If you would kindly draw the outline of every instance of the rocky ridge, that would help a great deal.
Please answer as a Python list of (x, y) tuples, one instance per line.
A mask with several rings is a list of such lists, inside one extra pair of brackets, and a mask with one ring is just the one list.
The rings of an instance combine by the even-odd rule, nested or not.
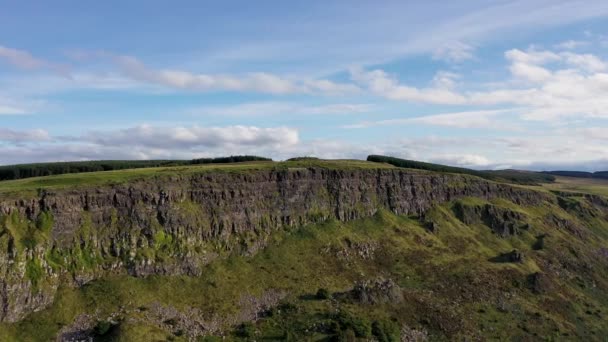
[(334, 170), (316, 167), (281, 170), (261, 170), (234, 173), (220, 172), (161, 177), (93, 188), (77, 188), (61, 190), (41, 190), (37, 196), (0, 196), (0, 321), (16, 322), (31, 312), (43, 309), (52, 303), (60, 282), (68, 282), (76, 287), (110, 273), (127, 273), (134, 276), (183, 274), (200, 275), (204, 266), (216, 258), (232, 253), (251, 255), (264, 246), (273, 231), (293, 228), (330, 219), (346, 221), (372, 216), (381, 207), (400, 215), (422, 215), (434, 205), (465, 197), (504, 198), (521, 205), (536, 205), (546, 201), (557, 202), (553, 195), (460, 175), (415, 172), (403, 169)]

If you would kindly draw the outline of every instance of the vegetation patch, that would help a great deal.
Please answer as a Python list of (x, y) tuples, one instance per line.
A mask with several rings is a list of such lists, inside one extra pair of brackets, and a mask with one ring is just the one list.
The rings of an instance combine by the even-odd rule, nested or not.
[(53, 175), (119, 170), (143, 168), (175, 166), (181, 166), (206, 164), (232, 163), (258, 161), (271, 161), (271, 159), (257, 156), (241, 155), (243, 156), (235, 156), (211, 158), (202, 158), (190, 160), (113, 160), (68, 162), (24, 164), (0, 166), (0, 181), (5, 180), (12, 180)]
[[(583, 208), (592, 207), (604, 216), (576, 216), (577, 203), (552, 201), (532, 207), (521, 206), (509, 201), (467, 198), (436, 206), (420, 217), (398, 216), (381, 207), (373, 217), (347, 222), (325, 220), (294, 230), (278, 230), (267, 236), (258, 233), (234, 234), (233, 240), (216, 243), (225, 251), (220, 258), (202, 268), (199, 276), (160, 276), (135, 277), (111, 272), (78, 288), (60, 286), (53, 305), (13, 324), (0, 323), (0, 341), (52, 341), (60, 330), (70, 326), (79, 315), (91, 315), (95, 333), (116, 340), (140, 341), (157, 340), (235, 340), (396, 341), (418, 338), (432, 340), (598, 340), (608, 334), (605, 313), (608, 307), (608, 251), (608, 237), (600, 233), (608, 228), (605, 209), (591, 199), (580, 196), (574, 199)], [(93, 225), (90, 213), (84, 212), (77, 242), (71, 250), (48, 246), (44, 257), (51, 268), (72, 271), (65, 280), (101, 270), (101, 252), (83, 237), (100, 232)], [(159, 268), (172, 266), (178, 255), (216, 248), (213, 244), (192, 248), (159, 225), (155, 216), (141, 219), (149, 223), (149, 231), (136, 234), (139, 257), (154, 260)], [(29, 234), (36, 236), (37, 247), (55, 223), (52, 215), (43, 212), (33, 223), (16, 214), (2, 216), (0, 240), (20, 234), (20, 241)], [(45, 270), (37, 259), (25, 259), (26, 278), (39, 288), (44, 284)], [(176, 207), (185, 216), (199, 216), (201, 208), (186, 201)], [(496, 234), (495, 225), (517, 224), (517, 234)], [(108, 317), (124, 316), (118, 325), (107, 326)], [(250, 249), (261, 236), (267, 244), (266, 248)], [(323, 161), (288, 162), (289, 167)], [(153, 321), (160, 309), (170, 313)], [(434, 231), (429, 231), (427, 222), (435, 223)], [(201, 325), (214, 330), (196, 331)]]
[(31, 282), (33, 288), (37, 290), (40, 282), (44, 275), (44, 270), (41, 265), (40, 261), (37, 259), (31, 259), (26, 262), (26, 273), (25, 271), (26, 276)]
[(512, 170), (508, 170), (488, 171), (490, 170), (481, 171), (458, 167), (454, 167), (445, 165), (429, 163), (386, 156), (375, 155), (371, 155), (366, 159), (371, 162), (386, 163), (399, 167), (424, 170), (438, 172), (442, 172), (471, 175), (495, 181), (532, 185), (542, 183), (551, 183), (556, 179), (553, 175), (527, 171)]

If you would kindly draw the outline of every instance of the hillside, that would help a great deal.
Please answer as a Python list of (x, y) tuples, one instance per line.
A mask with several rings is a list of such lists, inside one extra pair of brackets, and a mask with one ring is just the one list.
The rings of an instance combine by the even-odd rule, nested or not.
[(393, 157), (376, 155), (369, 155), (367, 161), (386, 163), (399, 167), (449, 173), (464, 174), (472, 175), (494, 181), (505, 182), (527, 185), (536, 185), (554, 182), (555, 178), (553, 174), (535, 172), (531, 171), (504, 169), (506, 170), (475, 170), (466, 168), (449, 166), (445, 165), (397, 158)]
[(566, 177), (583, 178), (608, 179), (608, 171), (587, 172), (579, 171), (545, 171), (544, 174)]
[(563, 182), (525, 186), (492, 181), (468, 174), (402, 168), (382, 163), (359, 161), (300, 160), (285, 162), (259, 162), (165, 167), (62, 175), (0, 182), (0, 341), (74, 340), (90, 337), (100, 341), (339, 340), (419, 341), (430, 340), (576, 340), (601, 341), (608, 333), (605, 321), (608, 308), (608, 203), (602, 183), (584, 186)]

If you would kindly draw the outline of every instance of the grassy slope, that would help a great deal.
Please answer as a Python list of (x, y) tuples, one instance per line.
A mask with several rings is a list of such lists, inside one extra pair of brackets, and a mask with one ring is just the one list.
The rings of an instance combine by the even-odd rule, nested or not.
[(529, 171), (515, 170), (508, 169), (500, 170), (475, 170), (471, 169), (424, 162), (379, 155), (371, 155), (366, 159), (369, 161), (392, 164), (399, 167), (449, 173), (464, 174), (480, 177), (488, 180), (526, 185), (536, 185), (544, 183), (550, 183), (554, 181), (555, 177), (548, 174)]
[(543, 187), (552, 190), (587, 193), (603, 196), (608, 196), (608, 180), (604, 179), (584, 178), (565, 177), (557, 176), (556, 178), (556, 182), (551, 184), (543, 184)]
[[(428, 233), (416, 219), (398, 216), (382, 211), (372, 218), (344, 224), (334, 221), (276, 235), (270, 246), (252, 258), (237, 256), (210, 265), (201, 277), (152, 277), (141, 279), (124, 276), (109, 277), (78, 289), (63, 288), (52, 308), (33, 314), (18, 325), (0, 324), (0, 340), (41, 341), (52, 339), (61, 327), (72, 322), (76, 314), (88, 312), (104, 317), (124, 307), (123, 322), (111, 337), (119, 341), (186, 340), (170, 328), (144, 323), (133, 323), (132, 319), (144, 317), (150, 304), (157, 302), (183, 310), (193, 307), (201, 310), (205, 316), (231, 317), (242, 309), (240, 299), (243, 294), (258, 296), (269, 288), (288, 292), (281, 308), (239, 333), (229, 333), (228, 340), (273, 340), (290, 338), (294, 340), (321, 340), (332, 337), (332, 332), (314, 327), (330, 326), (339, 312), (354, 319), (371, 333), (371, 322), (378, 321), (397, 329), (403, 325), (428, 331), (431, 338), (439, 340), (480, 337), (504, 340), (544, 338), (548, 340), (569, 338), (595, 340), (608, 334), (603, 315), (608, 309), (608, 295), (598, 290), (606, 287), (606, 279), (593, 274), (560, 279), (552, 278), (552, 291), (537, 295), (527, 288), (527, 277), (543, 268), (550, 261), (558, 265), (565, 259), (578, 255), (579, 260), (593, 260), (593, 252), (608, 241), (599, 235), (585, 245), (564, 231), (557, 231), (543, 223), (542, 218), (550, 212), (577, 220), (553, 205), (524, 209), (501, 199), (492, 204), (526, 213), (533, 228), (517, 237), (499, 238), (483, 225), (466, 226), (454, 217), (450, 203), (436, 208), (427, 215), (441, 224), (436, 234)], [(310, 299), (319, 288), (326, 288), (331, 292), (347, 291), (355, 282), (378, 278), (392, 278), (404, 291), (404, 302), (366, 305), (345, 301)], [(365, 243), (377, 246), (372, 258), (361, 258), (352, 250), (349, 257), (339, 256), (335, 251), (348, 250), (348, 244)], [(524, 263), (496, 263), (488, 260), (516, 248), (526, 255)], [(543, 250), (533, 250), (535, 236), (542, 233), (552, 234)], [(464, 204), (484, 204), (480, 199), (467, 199)], [(608, 224), (603, 220), (596, 229), (607, 230)], [(595, 271), (606, 270), (605, 265), (594, 265)]]
[(220, 164), (210, 164), (187, 166), (144, 168), (136, 169), (69, 174), (4, 181), (0, 181), (0, 194), (8, 195), (13, 194), (35, 193), (38, 189), (53, 189), (86, 187), (113, 184), (119, 184), (140, 179), (175, 176), (209, 172), (248, 172), (266, 169), (279, 169), (305, 167), (313, 166), (331, 169), (370, 169), (391, 168), (391, 165), (355, 160), (304, 160), (302, 161), (276, 162), (251, 162)]

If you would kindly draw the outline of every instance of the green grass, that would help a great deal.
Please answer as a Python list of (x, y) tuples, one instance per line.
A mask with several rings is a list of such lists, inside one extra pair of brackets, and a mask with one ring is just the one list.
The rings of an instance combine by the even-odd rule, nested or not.
[(550, 190), (585, 193), (603, 196), (608, 196), (608, 180), (604, 179), (586, 178), (579, 178), (556, 176), (556, 182), (551, 184), (543, 184), (543, 187)]
[(471, 175), (494, 181), (511, 183), (528, 185), (532, 185), (546, 183), (552, 183), (556, 178), (552, 175), (530, 171), (512, 170), (475, 170), (471, 169), (424, 162), (419, 161), (402, 159), (393, 157), (377, 155), (369, 155), (367, 161), (392, 164), (398, 167), (424, 170), (447, 173)]
[(370, 162), (354, 160), (304, 160), (300, 161), (280, 162), (251, 162), (220, 164), (208, 164), (188, 166), (160, 167), (81, 173), (29, 178), (25, 179), (5, 181), (0, 181), (0, 197), (10, 197), (17, 194), (21, 195), (28, 194), (33, 196), (40, 190), (53, 190), (69, 188), (87, 187), (116, 184), (121, 184), (134, 181), (158, 178), (177, 177), (202, 173), (217, 172), (242, 173), (273, 169), (282, 170), (313, 167), (340, 170), (373, 169), (392, 168), (387, 164), (379, 164)]
[[(123, 308), (123, 321), (114, 334), (118, 341), (185, 340), (174, 332), (152, 323), (140, 322), (155, 302), (185, 312), (195, 307), (205, 319), (218, 319), (229, 340), (281, 340), (320, 340), (344, 334), (365, 334), (369, 339), (375, 325), (378, 336), (391, 335), (393, 326), (427, 330), (432, 340), (472, 339), (476, 337), (497, 340), (574, 339), (597, 340), (608, 333), (602, 314), (594, 314), (598, 310), (608, 312), (608, 284), (604, 272), (608, 271), (606, 261), (598, 260), (594, 253), (608, 242), (604, 237), (594, 234), (595, 239), (583, 242), (562, 230), (557, 230), (542, 220), (550, 212), (585, 225), (580, 219), (552, 204), (535, 207), (521, 207), (505, 200), (484, 201), (477, 199), (463, 199), (463, 205), (493, 205), (523, 212), (533, 228), (517, 236), (499, 238), (484, 224), (465, 225), (454, 216), (451, 203), (435, 207), (425, 217), (437, 222), (439, 227), (436, 233), (429, 233), (416, 218), (399, 216), (381, 209), (374, 217), (345, 223), (333, 220), (271, 235), (268, 247), (252, 257), (234, 255), (208, 265), (199, 277), (177, 276), (153, 276), (138, 278), (122, 275), (109, 275), (77, 289), (62, 286), (53, 305), (15, 324), (0, 324), (0, 341), (44, 341), (53, 339), (58, 330), (71, 323), (79, 313), (97, 314), (101, 320)], [(320, 287), (333, 294), (348, 291), (356, 282), (377, 279), (393, 279), (403, 290), (404, 302), (363, 305), (356, 302), (314, 299)], [(229, 323), (244, 309), (242, 296), (261, 297), (268, 289), (286, 294), (280, 305), (263, 318), (241, 329)], [(527, 276), (538, 271), (548, 274), (552, 290), (539, 295), (528, 290)], [(556, 276), (545, 267), (549, 263), (553, 265), (569, 264), (565, 270), (587, 263), (594, 267), (571, 278)], [(525, 260), (521, 263), (495, 263), (489, 259), (514, 249), (524, 252)], [(533, 250), (536, 235), (550, 234), (543, 250)], [(172, 244), (164, 234), (156, 233), (157, 248), (161, 249)], [(357, 251), (361, 248), (371, 248), (371, 257), (362, 257)], [(337, 324), (338, 330), (312, 328)], [(32, 265), (30, 275), (36, 277), (37, 268)], [(387, 333), (377, 331), (386, 326)]]

